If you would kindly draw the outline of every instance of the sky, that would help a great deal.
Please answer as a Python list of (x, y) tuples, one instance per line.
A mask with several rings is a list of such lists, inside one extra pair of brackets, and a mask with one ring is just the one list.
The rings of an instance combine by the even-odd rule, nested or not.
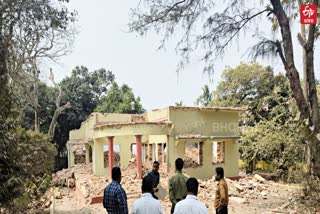
[[(153, 33), (149, 33), (145, 36), (141, 37), (133, 33), (128, 33), (128, 29), (127, 25), (130, 21), (129, 16), (130, 8), (134, 8), (140, 0), (120, 1), (92, 0), (88, 1), (71, 0), (68, 7), (78, 12), (77, 33), (73, 46), (72, 53), (61, 58), (58, 64), (50, 64), (58, 81), (71, 74), (71, 70), (76, 66), (82, 65), (87, 67), (92, 71), (100, 68), (104, 68), (111, 71), (115, 74), (116, 81), (121, 84), (126, 83), (132, 88), (136, 96), (140, 96), (143, 107), (147, 110), (161, 108), (175, 103), (181, 101), (186, 105), (195, 105), (196, 98), (201, 94), (203, 85), (208, 84), (210, 89), (214, 89), (220, 80), (221, 73), (226, 66), (234, 67), (241, 62), (247, 62), (251, 61), (246, 54), (249, 47), (253, 45), (250, 34), (240, 36), (239, 44), (235, 44), (228, 49), (223, 59), (217, 62), (214, 68), (214, 73), (210, 78), (202, 72), (203, 67), (201, 62), (197, 60), (193, 61), (180, 72), (176, 73), (177, 63), (178, 65), (180, 57), (174, 50), (176, 41), (173, 39), (169, 41), (165, 50), (157, 50), (161, 37)], [(280, 72), (284, 70), (282, 65), (278, 59), (273, 60), (258, 60), (264, 65), (270, 65), (274, 68), (275, 72)], [(301, 49), (296, 43), (296, 36), (294, 38), (295, 48)], [(301, 66), (300, 60), (296, 60), (299, 70)], [(261, 27), (266, 23), (261, 22), (257, 24)], [(298, 52), (294, 58), (301, 57)], [(293, 35), (296, 35), (295, 29), (293, 29)]]

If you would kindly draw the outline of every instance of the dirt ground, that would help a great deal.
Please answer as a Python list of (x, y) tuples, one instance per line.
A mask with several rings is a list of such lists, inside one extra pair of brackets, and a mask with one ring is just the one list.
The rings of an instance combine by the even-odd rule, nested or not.
[[(301, 188), (296, 185), (288, 185), (265, 180), (261, 177), (257, 175), (240, 179), (239, 181), (227, 180), (229, 188), (229, 213), (253, 214), (281, 213), (320, 213), (320, 208), (318, 211), (314, 209), (310, 211), (308, 207), (304, 207), (295, 200), (301, 193)], [(102, 196), (104, 187), (110, 182), (105, 178), (97, 177), (93, 175), (90, 166), (81, 165), (77, 165), (75, 169), (71, 169), (76, 178), (84, 180), (89, 184), (90, 193), (85, 197), (79, 191), (65, 187), (61, 190), (63, 198), (54, 200), (55, 213), (62, 214), (76, 213), (87, 214), (106, 213), (101, 203), (90, 205), (90, 198), (97, 196)], [(135, 163), (133, 162), (127, 169), (123, 169), (123, 174), (122, 185), (127, 194), (129, 212), (131, 213), (132, 206), (135, 200), (139, 198), (141, 194), (141, 180), (136, 178)], [(213, 179), (205, 181), (199, 180), (200, 186), (198, 195), (199, 199), (209, 207), (209, 213), (214, 213), (213, 202), (216, 183)], [(168, 198), (167, 189), (167, 181), (174, 172), (165, 173), (162, 166), (160, 170), (161, 178), (161, 187), (159, 192), (159, 196), (164, 213), (170, 213), (171, 204)], [(144, 174), (152, 167), (150, 166), (144, 166)], [(64, 173), (60, 173), (60, 176), (68, 174), (66, 170)]]
[[(243, 203), (240, 197), (230, 197), (229, 213), (239, 214), (237, 213), (245, 214), (282, 213), (298, 213), (296, 208), (282, 208), (287, 205), (290, 200), (290, 197), (298, 191), (295, 187), (283, 185), (272, 184), (270, 185), (279, 191), (274, 192), (265, 198), (252, 199), (251, 198), (249, 202)], [(70, 192), (70, 194), (62, 199), (56, 200), (56, 204), (55, 213), (60, 214), (72, 214), (70, 213), (88, 214), (107, 213), (103, 208), (102, 204), (98, 204), (88, 205), (84, 201), (77, 199), (75, 192)], [(136, 192), (127, 192), (128, 198), (128, 205), (129, 211), (131, 214), (131, 209), (134, 201), (139, 198), (139, 194)], [(163, 200), (165, 201), (161, 201), (162, 206), (165, 213), (170, 213), (170, 209), (171, 203), (167, 200)], [(202, 202), (205, 202), (209, 207), (209, 213), (213, 213), (213, 198), (208, 198)]]

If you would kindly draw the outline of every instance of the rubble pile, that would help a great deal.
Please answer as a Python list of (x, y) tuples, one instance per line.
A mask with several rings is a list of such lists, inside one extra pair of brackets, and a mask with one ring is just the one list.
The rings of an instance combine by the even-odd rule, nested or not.
[[(257, 174), (256, 175), (242, 178), (235, 180), (226, 179), (229, 187), (229, 200), (230, 206), (234, 211), (239, 209), (239, 207), (245, 210), (252, 206), (259, 209), (264, 209), (264, 206), (272, 207), (272, 209), (283, 210), (288, 208), (290, 204), (284, 204), (288, 200), (288, 196), (293, 193), (286, 190), (287, 187), (281, 187), (274, 182), (266, 180)], [(58, 185), (70, 186), (63, 191), (57, 190), (55, 198), (62, 198), (59, 203), (65, 199), (70, 200), (69, 197), (77, 197), (78, 204), (82, 206), (90, 207), (91, 199), (103, 196), (103, 190), (110, 181), (109, 177), (102, 177), (94, 176), (92, 170), (92, 165), (80, 164), (68, 169), (65, 169), (56, 173), (52, 182)], [(131, 208), (135, 200), (139, 198), (141, 194), (141, 181), (138, 177), (135, 158), (132, 158), (128, 166), (121, 169), (122, 175), (121, 185), (126, 190), (128, 201), (128, 207)], [(168, 194), (168, 190), (167, 186), (169, 178), (175, 173), (173, 168), (168, 174), (166, 171), (166, 164), (160, 163), (160, 179), (159, 192), (156, 193), (160, 200), (165, 213), (169, 212), (171, 205)], [(213, 203), (215, 191), (217, 184), (214, 178), (207, 180), (199, 180), (199, 191), (198, 196), (200, 200), (206, 204), (209, 208), (210, 213), (214, 211)], [(143, 176), (145, 176), (152, 168), (152, 161), (143, 163)], [(50, 200), (45, 200), (43, 207), (50, 206)]]
[[(120, 153), (115, 152), (113, 153), (114, 157), (114, 166), (116, 166), (120, 167)], [(108, 151), (105, 151), (104, 154), (104, 166), (108, 166), (109, 162), (107, 161), (109, 161), (108, 156)]]
[[(240, 178), (238, 181), (226, 179), (228, 185), (229, 191), (229, 197), (231, 197), (231, 201), (234, 201), (238, 203), (249, 203), (253, 199), (267, 199), (269, 194), (272, 189), (266, 180), (257, 174), (255, 176), (251, 177)], [(199, 180), (200, 187), (199, 194), (199, 199), (206, 201), (214, 199), (214, 193), (217, 185), (217, 181), (213, 178), (206, 181)]]
[(86, 154), (84, 153), (86, 153), (84, 149), (81, 147), (77, 148), (76, 148), (74, 152), (74, 160), (75, 164), (79, 164), (87, 162), (86, 161), (86, 156), (85, 158)]
[(185, 147), (184, 166), (186, 168), (195, 168), (201, 165), (199, 164), (198, 159), (199, 153), (198, 149), (192, 146), (189, 146)]

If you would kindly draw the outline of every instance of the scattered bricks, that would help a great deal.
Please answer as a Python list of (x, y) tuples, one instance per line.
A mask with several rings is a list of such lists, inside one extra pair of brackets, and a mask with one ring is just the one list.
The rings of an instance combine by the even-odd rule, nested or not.
[(98, 196), (96, 197), (92, 197), (91, 200), (90, 204), (96, 204), (101, 203), (102, 205), (103, 197), (104, 196)]

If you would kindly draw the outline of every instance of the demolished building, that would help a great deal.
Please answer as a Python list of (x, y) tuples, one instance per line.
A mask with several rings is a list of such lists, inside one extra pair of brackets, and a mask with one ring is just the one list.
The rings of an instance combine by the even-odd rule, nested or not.
[[(118, 157), (117, 164), (123, 167), (127, 167), (132, 158), (135, 157), (138, 177), (142, 178), (142, 168), (143, 162), (156, 160), (165, 165), (167, 172), (175, 168), (175, 158), (182, 157), (187, 163), (185, 169), (186, 173), (191, 176), (195, 176), (202, 179), (210, 179), (214, 174), (214, 168), (218, 166), (224, 167), (226, 177), (238, 176), (239, 170), (238, 164), (239, 156), (238, 147), (239, 131), (238, 127), (239, 119), (239, 115), (244, 109), (240, 108), (218, 107), (198, 107), (170, 106), (165, 108), (148, 111), (142, 114), (95, 113), (93, 113), (83, 122), (78, 130), (72, 130), (69, 134), (69, 140), (67, 144), (68, 152), (68, 167), (75, 165), (75, 154), (80, 147), (85, 151), (86, 163), (88, 164), (92, 161), (93, 173), (98, 176), (110, 176), (112, 167), (116, 165), (115, 160), (115, 154)], [(186, 153), (191, 153), (192, 157), (186, 157)], [(107, 153), (107, 161), (105, 161), (105, 153)]]

